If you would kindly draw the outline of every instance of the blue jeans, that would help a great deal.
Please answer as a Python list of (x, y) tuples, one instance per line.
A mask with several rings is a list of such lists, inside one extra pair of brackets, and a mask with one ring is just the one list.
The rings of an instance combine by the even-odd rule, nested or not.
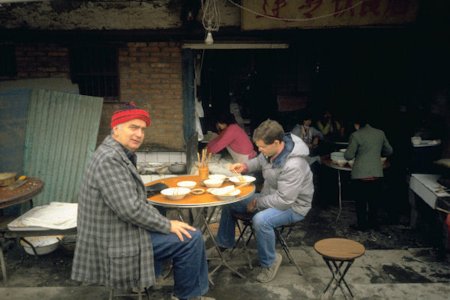
[(156, 276), (160, 275), (162, 265), (165, 260), (172, 260), (174, 279), (174, 295), (181, 299), (190, 298), (203, 295), (207, 292), (209, 287), (208, 276), (208, 267), (206, 259), (205, 248), (201, 230), (195, 231), (189, 231), (192, 236), (191, 239), (185, 237), (183, 243), (174, 233), (165, 234), (154, 232), (149, 233), (152, 241), (154, 254), (155, 270)]
[[(252, 219), (252, 225), (255, 234), (260, 265), (263, 267), (269, 267), (274, 263), (276, 255), (275, 245), (276, 243), (274, 228), (303, 220), (304, 216), (295, 212), (291, 209), (285, 210), (281, 210), (274, 208), (267, 208), (256, 213)], [(233, 216), (233, 212), (238, 213), (245, 213), (247, 205), (254, 197), (250, 197), (239, 202), (223, 206), (221, 215), (220, 224), (217, 237), (217, 242), (220, 247), (227, 248), (232, 248), (235, 243), (235, 223), (236, 221)]]

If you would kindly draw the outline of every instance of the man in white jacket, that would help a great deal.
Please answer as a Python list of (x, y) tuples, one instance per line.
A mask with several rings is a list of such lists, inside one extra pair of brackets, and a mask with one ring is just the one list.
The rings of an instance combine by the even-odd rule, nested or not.
[(309, 165), (305, 158), (309, 153), (308, 147), (301, 139), (294, 135), (284, 133), (282, 126), (278, 122), (271, 120), (266, 120), (254, 131), (253, 140), (257, 146), (260, 154), (245, 164), (239, 163), (231, 165), (231, 169), (240, 173), (262, 171), (264, 182), (262, 192), (242, 201), (225, 206), (222, 211), (217, 239), (219, 246), (223, 249), (233, 247), (235, 242), (235, 220), (232, 213), (250, 213), (254, 214), (252, 219), (253, 229), (255, 233), (258, 253), (261, 269), (256, 278), (259, 282), (268, 282), (274, 279), (281, 263), (282, 257), (275, 249), (276, 240), (274, 228), (303, 220), (310, 209), (314, 191), (313, 178)]

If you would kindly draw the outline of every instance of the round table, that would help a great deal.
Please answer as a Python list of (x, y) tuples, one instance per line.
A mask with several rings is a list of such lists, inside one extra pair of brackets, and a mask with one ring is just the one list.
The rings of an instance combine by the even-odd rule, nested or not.
[(1, 209), (17, 204), (23, 203), (29, 201), (31, 201), (33, 197), (40, 193), (43, 188), (44, 184), (40, 179), (36, 178), (27, 178), (24, 184), (16, 188), (12, 189), (8, 186), (0, 188), (0, 209)]
[[(163, 183), (170, 187), (176, 187), (178, 182), (183, 181), (195, 181), (197, 184), (196, 188), (200, 187), (205, 189), (205, 193), (199, 195), (191, 194), (186, 195), (183, 199), (177, 200), (171, 200), (167, 198), (162, 194), (158, 194), (148, 197), (148, 201), (155, 205), (166, 207), (179, 209), (186, 208), (193, 210), (194, 209), (205, 209), (211, 207), (216, 208), (220, 206), (233, 203), (238, 202), (251, 196), (255, 193), (255, 187), (253, 183), (246, 186), (239, 187), (241, 193), (232, 200), (222, 200), (206, 191), (207, 187), (204, 186), (199, 176), (180, 176), (161, 179), (147, 183), (146, 187), (158, 183)], [(229, 265), (218, 246), (213, 233), (209, 225), (211, 218), (216, 210), (212, 210), (208, 213), (207, 211), (206, 218), (202, 212), (197, 214), (198, 222), (203, 224), (204, 230), (210, 237), (219, 255), (220, 263), (214, 270), (209, 273), (210, 276), (216, 272), (221, 266), (225, 266), (233, 272), (242, 278), (246, 277), (240, 273)], [(226, 181), (222, 186), (222, 187), (234, 184), (233, 183)]]
[[(0, 209), (6, 208), (14, 205), (24, 203), (30, 201), (32, 206), (32, 198), (36, 195), (40, 193), (43, 188), (44, 184), (40, 179), (36, 178), (27, 178), (24, 184), (13, 188), (14, 184), (11, 186), (0, 187)], [(7, 224), (13, 219), (2, 217), (0, 217), (0, 235), (3, 239), (5, 236), (5, 231), (7, 231)], [(3, 252), (0, 246), (0, 266), (4, 283), (7, 279), (5, 262)]]

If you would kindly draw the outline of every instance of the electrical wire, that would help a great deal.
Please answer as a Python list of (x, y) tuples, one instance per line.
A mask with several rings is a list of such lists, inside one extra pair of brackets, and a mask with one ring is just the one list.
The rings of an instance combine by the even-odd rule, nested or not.
[(350, 7), (332, 13), (319, 16), (310, 18), (283, 18), (275, 17), (261, 13), (260, 13), (249, 8), (243, 6), (237, 3), (232, 0), (226, 0), (230, 3), (235, 6), (255, 15), (269, 19), (280, 21), (299, 22), (305, 22), (320, 19), (336, 16), (334, 15), (351, 10), (360, 5), (364, 2), (368, 1), (366, 0), (362, 0), (358, 2)]
[(218, 31), (220, 26), (220, 15), (219, 10), (217, 6), (216, 0), (202, 0), (202, 9), (203, 13), (202, 18), (202, 23), (205, 30), (209, 32), (214, 31)]

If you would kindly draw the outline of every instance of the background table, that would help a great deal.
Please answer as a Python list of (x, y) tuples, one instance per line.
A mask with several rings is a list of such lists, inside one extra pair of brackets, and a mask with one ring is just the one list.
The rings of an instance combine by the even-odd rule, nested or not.
[[(347, 163), (341, 166), (331, 160), (330, 155), (326, 155), (321, 157), (321, 163), (326, 166), (333, 169), (337, 170), (338, 188), (338, 195), (339, 209), (336, 221), (339, 219), (342, 209), (342, 196), (341, 171), (345, 171), (350, 172), (353, 168)], [(383, 164), (383, 169), (389, 168), (390, 164), (388, 160), (387, 159)]]
[[(255, 191), (255, 187), (253, 183), (246, 186), (240, 187), (241, 193), (232, 200), (222, 200), (215, 196), (207, 192), (200, 195), (188, 194), (183, 199), (177, 200), (171, 200), (160, 194), (158, 194), (148, 197), (148, 201), (155, 205), (172, 208), (180, 209), (184, 208), (193, 209), (199, 209), (203, 210), (212, 207), (216, 208), (220, 206), (238, 202), (253, 195)], [(204, 232), (206, 231), (213, 243), (218, 253), (221, 262), (214, 270), (209, 273), (210, 276), (214, 274), (221, 266), (225, 266), (233, 272), (242, 278), (246, 277), (240, 273), (229, 265), (219, 248), (209, 225), (210, 221), (215, 211), (214, 209), (205, 215), (200, 211), (195, 218), (199, 218), (199, 223), (202, 223), (204, 227)], [(170, 187), (176, 187), (178, 182), (183, 181), (195, 181), (197, 184), (196, 188), (200, 187), (206, 189), (198, 176), (180, 176), (174, 177), (166, 178), (147, 183), (146, 185), (152, 185), (158, 183), (163, 183)], [(222, 187), (233, 184), (225, 181)]]
[(44, 184), (40, 179), (36, 178), (28, 178), (26, 183), (21, 186), (11, 190), (7, 187), (0, 187), (0, 209), (2, 209), (14, 205), (29, 202), (27, 201), (32, 201), (32, 198), (41, 192), (43, 188)]
[[(0, 209), (23, 203), (30, 202), (32, 207), (32, 198), (40, 193), (44, 187), (44, 183), (38, 178), (28, 178), (27, 182), (23, 185), (13, 190), (11, 190), (7, 187), (0, 188)], [(21, 239), (25, 242), (30, 245), (35, 255), (37, 255), (36, 250), (33, 245), (26, 240), (25, 237), (38, 236), (61, 235), (73, 235), (77, 233), (77, 229), (73, 228), (66, 230), (52, 229), (12, 231), (8, 229), (7, 225), (15, 219), (15, 216), (11, 217), (0, 216), (0, 238), (7, 239)], [(5, 263), (2, 249), (0, 246), (0, 263), (2, 271), (3, 279), (6, 283), (7, 280)]]

